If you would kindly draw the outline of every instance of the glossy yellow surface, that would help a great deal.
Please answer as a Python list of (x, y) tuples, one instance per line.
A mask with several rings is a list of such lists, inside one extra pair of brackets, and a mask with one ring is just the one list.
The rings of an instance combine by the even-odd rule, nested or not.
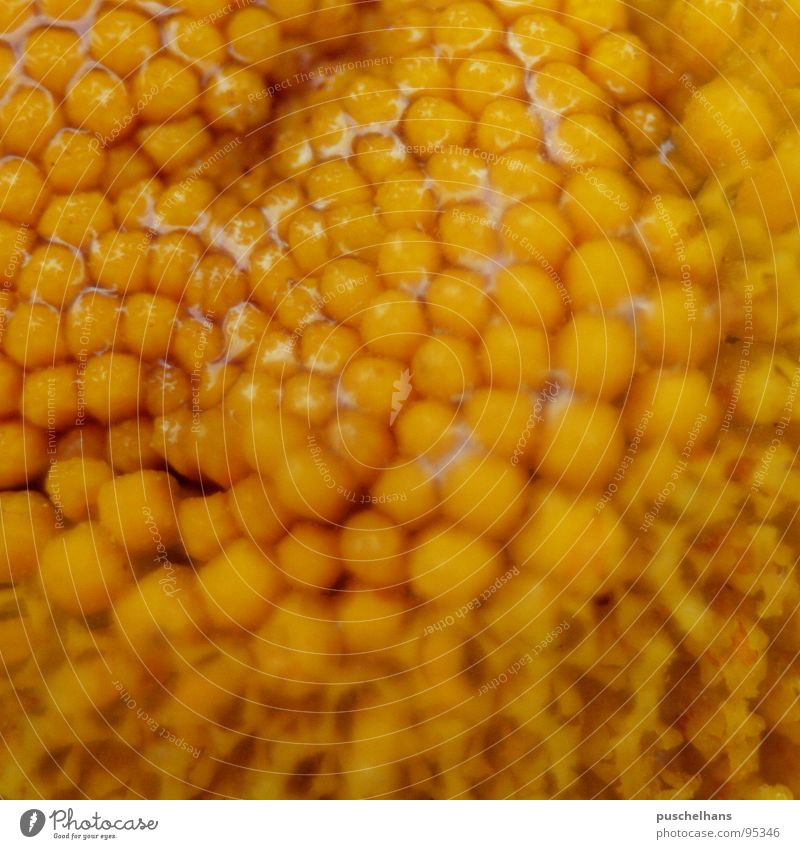
[(373, 0), (172, 0), (13, 0), (0, 6), (0, 788), (2, 797), (790, 798), (799, 793), (797, 509), (800, 505), (795, 404), (800, 377), (800, 235), (796, 205), (800, 197), (800, 5), (794, 0)]

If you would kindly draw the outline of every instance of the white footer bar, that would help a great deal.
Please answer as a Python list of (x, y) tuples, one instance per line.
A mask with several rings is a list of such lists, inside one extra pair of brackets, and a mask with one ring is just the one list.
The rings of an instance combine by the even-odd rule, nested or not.
[(581, 849), (709, 846), (800, 847), (800, 802), (610, 802), (606, 801), (436, 802), (284, 802), (66, 801), (50, 802), (30, 801), (0, 801), (0, 847), (79, 844), (154, 847), (214, 846), (223, 849), (248, 849), (252, 846), (279, 849), (409, 849), (531, 849), (559, 847)]

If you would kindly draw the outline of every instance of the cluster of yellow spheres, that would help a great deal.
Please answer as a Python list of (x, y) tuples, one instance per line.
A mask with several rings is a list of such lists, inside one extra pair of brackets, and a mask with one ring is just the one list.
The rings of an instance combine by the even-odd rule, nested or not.
[(0, 662), (0, 793), (3, 797), (322, 798), (791, 798), (800, 792), (797, 531), (800, 486), (794, 406), (800, 382), (800, 234), (796, 212), (800, 191), (800, 4), (795, 0), (160, 0), (3, 0), (0, 10)]

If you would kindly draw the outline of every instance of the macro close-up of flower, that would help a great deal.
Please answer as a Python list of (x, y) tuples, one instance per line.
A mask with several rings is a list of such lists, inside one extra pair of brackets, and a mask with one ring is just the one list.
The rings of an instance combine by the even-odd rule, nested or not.
[(780, 0), (0, 0), (0, 798), (8, 800), (791, 800), (800, 795), (800, 227), (800, 1)]

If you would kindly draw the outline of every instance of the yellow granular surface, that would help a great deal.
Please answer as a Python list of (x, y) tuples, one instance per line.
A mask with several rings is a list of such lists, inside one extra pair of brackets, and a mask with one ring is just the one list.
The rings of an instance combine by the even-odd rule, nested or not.
[(0, 12), (0, 793), (3, 797), (174, 798), (790, 798), (800, 794), (797, 396), (800, 385), (800, 132), (800, 2), (796, 0), (371, 0), (115, 0), (1, 0)]

